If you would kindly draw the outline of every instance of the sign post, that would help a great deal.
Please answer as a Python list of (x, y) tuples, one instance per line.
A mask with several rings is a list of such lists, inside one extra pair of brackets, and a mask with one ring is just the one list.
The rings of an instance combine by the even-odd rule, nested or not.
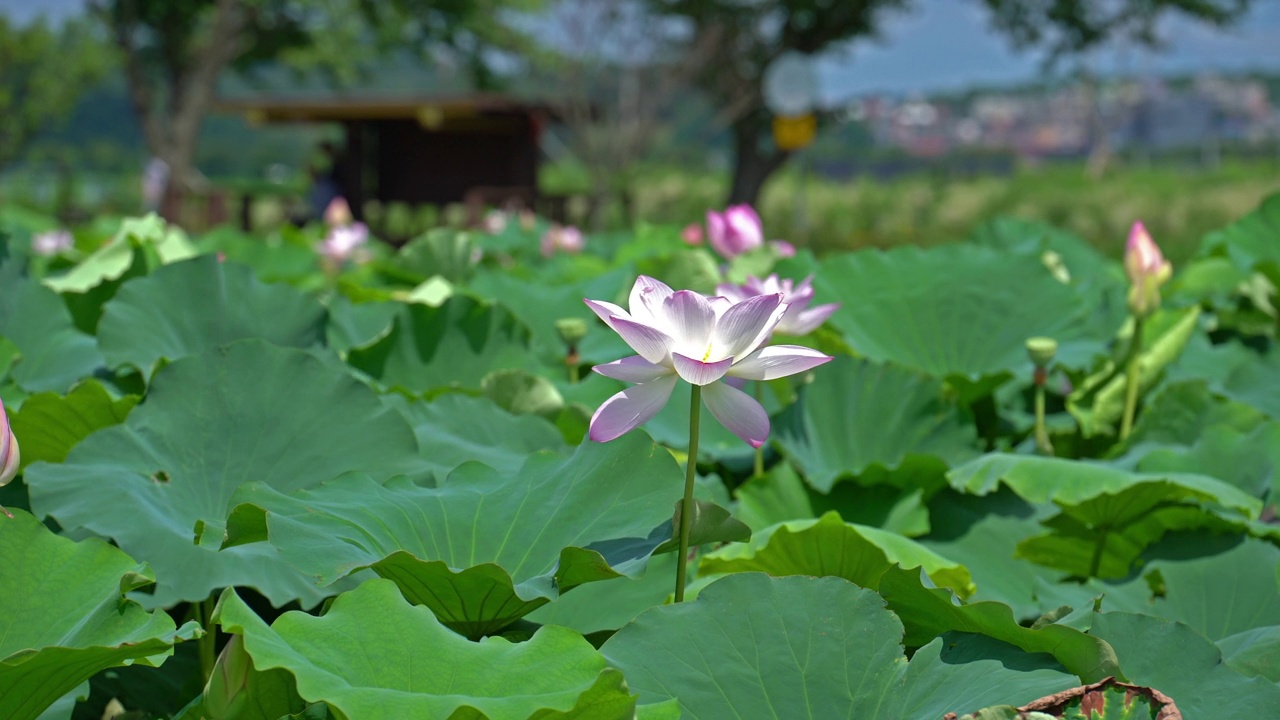
[[(763, 80), (763, 91), (766, 107), (774, 114), (773, 133), (775, 143), (779, 149), (792, 152), (801, 150), (812, 143), (816, 134), (816, 118), (812, 112), (817, 99), (818, 81), (816, 69), (810, 56), (791, 51), (781, 55), (766, 68)], [(801, 155), (795, 209), (795, 227), (807, 237), (808, 227), (806, 209), (807, 159)]]

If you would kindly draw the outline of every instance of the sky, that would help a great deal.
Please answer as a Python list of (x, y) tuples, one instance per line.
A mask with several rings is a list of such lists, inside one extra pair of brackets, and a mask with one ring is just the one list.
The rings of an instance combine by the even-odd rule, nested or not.
[[(908, 94), (962, 89), (974, 85), (1010, 85), (1037, 79), (1042, 74), (1042, 56), (1031, 52), (1019, 52), (989, 26), (987, 15), (978, 3), (955, 0), (917, 0), (915, 12), (893, 16), (883, 29), (881, 40), (859, 40), (841, 52), (831, 54), (818, 62), (821, 95), (828, 103), (872, 92)], [(1238, 27), (1223, 31), (1186, 21), (1164, 21), (1159, 34), (1168, 41), (1166, 50), (1154, 51), (1110, 47), (1088, 58), (1094, 69), (1105, 72), (1168, 74), (1212, 70), (1224, 71), (1262, 69), (1280, 71), (1280, 0), (1254, 0), (1254, 9)], [(86, 0), (0, 0), (0, 12), (22, 24), (42, 13), (58, 18), (81, 11)]]

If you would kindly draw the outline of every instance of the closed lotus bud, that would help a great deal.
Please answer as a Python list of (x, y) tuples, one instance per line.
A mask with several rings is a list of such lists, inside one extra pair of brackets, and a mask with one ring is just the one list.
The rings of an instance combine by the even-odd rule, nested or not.
[[(15, 477), (19, 469), (20, 457), (18, 442), (12, 431), (11, 427), (2, 405), (0, 405), (0, 486), (4, 486)], [(12, 516), (0, 506), (0, 512), (7, 516)]]
[(1135, 222), (1131, 230), (1126, 247), (1125, 256), (1125, 270), (1131, 284), (1128, 300), (1130, 311), (1137, 317), (1146, 317), (1155, 311), (1160, 305), (1160, 287), (1171, 278), (1172, 266), (1164, 257), (1159, 247), (1150, 236), (1141, 222)]

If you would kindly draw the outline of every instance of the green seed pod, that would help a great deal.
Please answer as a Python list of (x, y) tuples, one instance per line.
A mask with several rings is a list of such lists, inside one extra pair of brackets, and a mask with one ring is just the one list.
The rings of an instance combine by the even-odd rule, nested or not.
[(587, 324), (582, 318), (565, 318), (556, 321), (555, 326), (560, 338), (567, 346), (574, 347), (584, 338), (588, 328)]
[(1026, 347), (1028, 355), (1034, 364), (1038, 367), (1047, 367), (1054, 359), (1058, 346), (1056, 340), (1046, 337), (1034, 337), (1026, 340)]

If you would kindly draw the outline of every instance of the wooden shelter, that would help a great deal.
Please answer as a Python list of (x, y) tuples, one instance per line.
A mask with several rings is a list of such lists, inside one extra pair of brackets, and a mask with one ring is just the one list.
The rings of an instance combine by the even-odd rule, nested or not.
[(541, 133), (553, 116), (549, 106), (509, 95), (480, 92), (366, 92), (246, 93), (220, 96), (218, 110), (242, 114), (252, 123), (337, 123), (343, 128), (344, 140), (336, 144), (332, 177), (358, 217), (366, 201), (403, 202), (412, 205), (466, 203), (472, 220), (477, 222), (484, 206), (514, 202), (554, 216), (564, 212), (554, 198), (540, 198), (537, 185)]

